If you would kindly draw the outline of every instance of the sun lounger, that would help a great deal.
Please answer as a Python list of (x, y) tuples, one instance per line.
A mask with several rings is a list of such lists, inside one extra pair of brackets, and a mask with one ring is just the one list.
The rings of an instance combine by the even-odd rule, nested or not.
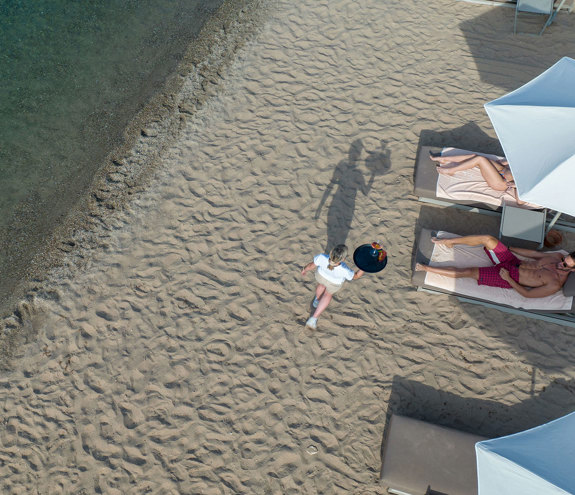
[[(516, 199), (510, 191), (496, 191), (489, 187), (483, 178), (480, 171), (476, 168), (458, 173), (451, 176), (439, 174), (436, 169), (436, 163), (430, 159), (429, 152), (437, 149), (427, 146), (422, 146), (417, 157), (415, 168), (414, 193), (420, 200), (444, 206), (456, 206), (466, 209), (477, 209), (483, 213), (500, 213), (503, 203), (524, 208), (539, 208), (535, 205), (518, 205)], [(443, 148), (442, 152), (443, 156), (467, 154), (477, 154), (493, 159), (502, 158), (495, 155), (480, 153), (454, 148)]]
[[(541, 209), (541, 207), (531, 204), (517, 204), (516, 198), (508, 191), (495, 191), (487, 185), (478, 169), (473, 169), (457, 173), (452, 176), (437, 174), (436, 163), (429, 158), (429, 151), (436, 151), (437, 147), (421, 146), (416, 159), (414, 179), (414, 193), (419, 201), (446, 207), (453, 207), (491, 215), (501, 215), (503, 203), (525, 209)], [(473, 153), (495, 159), (502, 158), (495, 155), (474, 152), (456, 148), (442, 148), (442, 156)], [(571, 219), (562, 219), (558, 221), (556, 217), (552, 222), (556, 229), (575, 232), (575, 222)]]
[(392, 415), (387, 431), (387, 437), (383, 443), (380, 482), (391, 493), (401, 495), (451, 494), (464, 495), (477, 495), (477, 474), (475, 450), (475, 444), (486, 438), (398, 415)]
[[(435, 274), (413, 270), (412, 283), (420, 290), (431, 292), (455, 295), (462, 301), (483, 305), (505, 311), (568, 326), (575, 327), (575, 307), (573, 295), (575, 291), (575, 273), (570, 275), (562, 291), (545, 298), (530, 299), (524, 298), (511, 289), (502, 289), (477, 285), (476, 281), (469, 279), (453, 279)], [(456, 236), (451, 234), (423, 229), (418, 237), (416, 258), (414, 262), (427, 263), (448, 266), (490, 266), (491, 264), (481, 247), (457, 246), (453, 249), (448, 248), (434, 244), (431, 240), (432, 236), (445, 237)]]

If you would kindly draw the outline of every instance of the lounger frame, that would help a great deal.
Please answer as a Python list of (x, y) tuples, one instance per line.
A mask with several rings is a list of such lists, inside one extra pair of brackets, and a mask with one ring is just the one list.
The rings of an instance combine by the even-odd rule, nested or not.
[(418, 291), (422, 291), (437, 294), (444, 294), (454, 296), (460, 301), (495, 309), (512, 314), (519, 315), (564, 326), (575, 328), (575, 298), (570, 312), (558, 311), (542, 311), (521, 309), (476, 298), (460, 295), (455, 292), (448, 291), (425, 285), (425, 272), (415, 272), (415, 263), (428, 263), (431, 257), (433, 250), (433, 244), (430, 239), (434, 235), (434, 231), (427, 229), (422, 229), (419, 235), (416, 247), (417, 249), (413, 267), (412, 284), (416, 286)]
[(418, 287), (417, 291), (421, 292), (434, 293), (432, 294), (454, 295), (459, 301), (469, 303), (499, 310), (500, 311), (516, 315), (525, 316), (530, 318), (557, 324), (568, 327), (575, 328), (575, 314), (554, 313), (550, 314), (513, 308), (463, 296), (448, 293), (423, 287)]

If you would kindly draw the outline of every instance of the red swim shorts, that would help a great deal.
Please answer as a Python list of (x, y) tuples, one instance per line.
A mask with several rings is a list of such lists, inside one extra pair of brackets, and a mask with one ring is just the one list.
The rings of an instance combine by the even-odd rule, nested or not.
[(507, 288), (512, 288), (508, 282), (502, 279), (499, 273), (501, 268), (506, 268), (509, 272), (512, 279), (519, 282), (519, 267), (521, 262), (503, 243), (499, 242), (493, 250), (484, 249), (494, 266), (490, 267), (483, 267), (479, 268), (478, 285), (484, 285), (492, 287)]

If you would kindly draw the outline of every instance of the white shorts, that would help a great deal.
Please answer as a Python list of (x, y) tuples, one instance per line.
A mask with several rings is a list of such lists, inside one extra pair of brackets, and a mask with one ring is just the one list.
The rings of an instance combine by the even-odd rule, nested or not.
[(325, 278), (317, 271), (316, 270), (315, 277), (316, 281), (320, 284), (325, 286), (328, 293), (333, 295), (337, 292), (342, 288), (343, 284), (336, 284), (332, 282), (331, 282)]

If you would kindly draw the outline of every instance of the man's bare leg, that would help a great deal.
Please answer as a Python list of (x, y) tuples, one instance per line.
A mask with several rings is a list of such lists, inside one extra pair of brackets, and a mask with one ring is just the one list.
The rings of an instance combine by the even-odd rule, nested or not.
[(489, 250), (493, 250), (498, 245), (499, 240), (493, 236), (489, 235), (472, 235), (468, 236), (465, 236), (453, 238), (447, 238), (443, 239), (435, 237), (432, 237), (432, 242), (436, 244), (443, 245), (450, 247), (461, 244), (471, 246), (482, 246)]
[(417, 263), (415, 267), (415, 271), (423, 271), (437, 274), (445, 276), (452, 278), (471, 278), (478, 281), (479, 275), (479, 269), (475, 267), (469, 268), (445, 267), (435, 267)]

